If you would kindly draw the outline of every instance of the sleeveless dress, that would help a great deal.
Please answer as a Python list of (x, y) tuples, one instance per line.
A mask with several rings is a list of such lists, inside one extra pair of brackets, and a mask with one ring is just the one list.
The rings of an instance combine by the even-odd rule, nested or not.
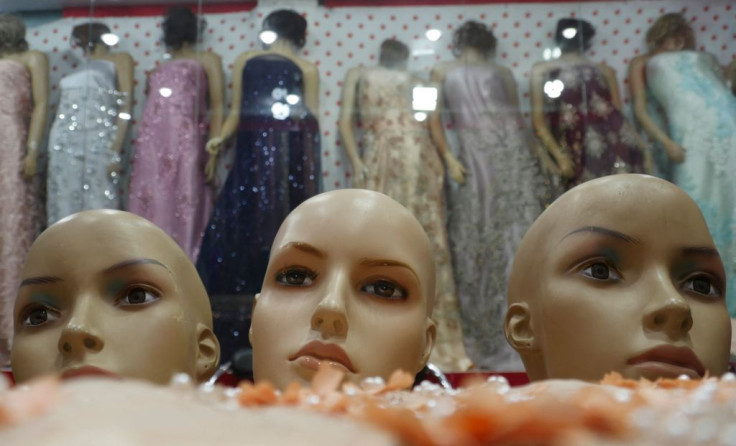
[(48, 151), (47, 196), (47, 220), (49, 225), (73, 213), (90, 209), (120, 209), (120, 200), (117, 177), (111, 178), (106, 169), (117, 158), (111, 149), (117, 132), (117, 109), (124, 99), (116, 89), (116, 72), (114, 63), (106, 60), (90, 60), (81, 68), (60, 80), (61, 98), (49, 136)]
[(37, 176), (30, 180), (23, 179), (23, 162), (26, 152), (27, 135), (32, 111), (32, 91), (30, 74), (25, 65), (12, 60), (0, 59), (0, 149), (0, 208), (3, 214), (0, 220), (0, 366), (8, 364), (13, 330), (13, 310), (23, 266), (27, 252), (40, 229), (42, 217), (42, 210), (39, 202)]
[[(271, 245), (282, 222), (295, 207), (321, 191), (320, 140), (318, 121), (303, 103), (303, 72), (292, 60), (276, 54), (266, 54), (254, 57), (246, 62), (242, 74), (242, 92), (241, 113), (237, 135), (235, 158), (227, 178), (215, 202), (211, 217), (206, 227), (197, 264), (198, 271), (211, 298), (215, 320), (215, 332), (223, 347), (223, 360), (237, 348), (249, 346), (247, 334), (252, 295), (260, 291), (268, 263)], [(239, 296), (229, 302), (217, 295)]]
[(491, 370), (524, 370), (521, 360), (505, 339), (503, 328), (507, 304), (506, 291), (514, 255), (525, 232), (543, 210), (543, 203), (548, 193), (545, 178), (532, 151), (532, 136), (508, 91), (502, 69), (491, 65), (454, 67), (446, 73), (443, 88), (447, 108), (460, 143), (458, 158), (466, 168), (466, 182), (450, 189), (448, 197), (449, 219), (448, 223), (449, 237), (466, 346), (471, 357), (479, 368)]
[(386, 194), (408, 208), (423, 226), (433, 246), (436, 269), (436, 301), (433, 318), (437, 324), (437, 340), (430, 361), (445, 371), (466, 371), (472, 364), (465, 352), (447, 236), (444, 185), (444, 170), (442, 161), (430, 137), (426, 122), (416, 121), (412, 107), (412, 91), (421, 82), (407, 72), (374, 67), (363, 69), (357, 84), (359, 107), (363, 129), (363, 161), (367, 169), (366, 188)]
[(645, 173), (643, 148), (639, 146), (634, 128), (619, 110), (614, 106), (606, 80), (599, 67), (592, 63), (569, 63), (549, 69), (545, 82), (545, 117), (553, 135), (560, 146), (571, 155), (575, 166), (575, 175), (567, 184), (568, 188), (594, 178), (617, 173)]
[(654, 98), (662, 107), (667, 117), (670, 137), (686, 150), (684, 163), (672, 163), (672, 180), (695, 200), (707, 221), (710, 232), (721, 255), (727, 274), (727, 301), (731, 317), (736, 317), (736, 219), (736, 124), (736, 100), (718, 74), (720, 68), (716, 59), (707, 53), (692, 51), (662, 52), (647, 60), (646, 75), (649, 88)]
[(206, 72), (202, 64), (195, 60), (181, 59), (167, 62), (151, 74), (149, 80), (149, 93), (137, 135), (129, 188), (128, 210), (148, 219), (163, 229), (179, 244), (192, 260), (196, 261), (202, 234), (211, 209), (211, 189), (207, 186), (204, 169), (207, 158), (204, 139), (207, 133), (207, 105), (208, 83)]

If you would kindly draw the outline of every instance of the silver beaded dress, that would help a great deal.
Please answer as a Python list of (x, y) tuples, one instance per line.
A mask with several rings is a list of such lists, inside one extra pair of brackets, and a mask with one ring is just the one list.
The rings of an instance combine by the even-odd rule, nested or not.
[(60, 83), (61, 97), (49, 137), (47, 187), (47, 219), (49, 225), (70, 214), (89, 209), (118, 209), (120, 205), (118, 179), (108, 175), (108, 166), (119, 158), (111, 149), (117, 130), (117, 111), (123, 100), (122, 96), (116, 89), (117, 82), (114, 62), (104, 60), (89, 60), (82, 68), (63, 78)]

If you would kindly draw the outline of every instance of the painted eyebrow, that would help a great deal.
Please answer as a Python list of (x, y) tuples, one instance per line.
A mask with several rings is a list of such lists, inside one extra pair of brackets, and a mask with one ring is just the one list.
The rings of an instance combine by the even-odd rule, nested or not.
[(135, 259), (132, 259), (117, 263), (103, 270), (103, 273), (107, 274), (120, 269), (125, 268), (136, 265), (147, 264), (151, 264), (160, 266), (164, 268), (171, 274), (171, 270), (164, 264), (154, 259), (148, 258), (139, 258)]
[(59, 277), (55, 276), (36, 276), (38, 277), (33, 277), (25, 279), (20, 284), (19, 288), (28, 285), (47, 284), (59, 282), (63, 281), (63, 279)]
[(407, 269), (414, 275), (416, 280), (419, 281), (417, 273), (408, 264), (398, 261), (387, 259), (371, 259), (365, 258), (360, 260), (359, 264), (362, 266), (373, 267), (399, 267)]
[(641, 241), (635, 238), (620, 232), (602, 227), (598, 226), (585, 226), (574, 230), (569, 233), (563, 237), (560, 241), (564, 240), (566, 238), (571, 235), (579, 233), (593, 233), (600, 234), (615, 238), (629, 243), (636, 244), (641, 244)]
[(326, 257), (326, 253), (311, 245), (307, 243), (301, 242), (289, 242), (280, 249), (288, 249), (292, 248), (314, 256), (323, 259)]
[(720, 255), (717, 249), (707, 246), (702, 246), (698, 247), (689, 247), (681, 249), (684, 255), (705, 255), (712, 256), (720, 258)]

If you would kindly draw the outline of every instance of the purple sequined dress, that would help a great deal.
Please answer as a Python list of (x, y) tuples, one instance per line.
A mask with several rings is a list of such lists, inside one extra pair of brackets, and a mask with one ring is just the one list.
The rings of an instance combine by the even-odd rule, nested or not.
[[(282, 222), (293, 209), (308, 198), (320, 192), (321, 184), (319, 125), (316, 117), (304, 106), (303, 73), (295, 63), (281, 55), (267, 54), (248, 59), (242, 74), (242, 99), (235, 158), (225, 183), (216, 201), (206, 229), (196, 267), (211, 297), (218, 295), (251, 295), (260, 291), (268, 262), (271, 245)], [(216, 298), (212, 300), (216, 321), (216, 332), (223, 346), (223, 358), (228, 358), (228, 335), (222, 334), (222, 325), (217, 325), (218, 314), (222, 313)], [(240, 345), (247, 346), (247, 315), (243, 315), (236, 327), (227, 329), (236, 338), (242, 332)]]
[(460, 143), (458, 157), (468, 172), (465, 183), (451, 188), (448, 195), (449, 218), (448, 225), (450, 244), (466, 347), (477, 368), (488, 370), (521, 370), (523, 366), (517, 354), (508, 344), (503, 333), (503, 322), (506, 311), (506, 289), (514, 255), (525, 232), (543, 210), (542, 203), (550, 191), (532, 150), (532, 137), (506, 85), (507, 69), (498, 65), (457, 66), (446, 73), (443, 85), (445, 101)]
[(26, 255), (34, 238), (40, 230), (42, 214), (40, 203), (37, 196), (38, 186), (34, 180), (29, 181), (23, 178), (23, 162), (26, 152), (26, 141), (32, 106), (30, 73), (26, 67), (17, 61), (7, 60), (0, 60), (0, 144), (0, 207), (2, 214), (0, 221), (0, 366), (5, 365), (9, 362), (10, 345), (13, 333), (13, 308), (20, 282), (21, 272)]
[[(545, 116), (554, 137), (563, 149), (571, 155), (575, 166), (575, 175), (566, 186), (571, 187), (594, 178), (617, 173), (644, 173), (644, 150), (639, 146), (634, 129), (619, 110), (614, 106), (606, 79), (596, 63), (578, 63), (559, 66), (548, 71), (545, 83), (551, 90), (545, 96)], [(562, 91), (555, 91), (557, 87), (561, 87)]]
[(204, 169), (207, 158), (204, 146), (207, 129), (207, 103), (208, 81), (204, 67), (197, 60), (181, 59), (165, 63), (149, 76), (149, 94), (137, 136), (130, 185), (128, 205), (129, 210), (150, 220), (167, 232), (181, 246), (191, 259), (196, 260), (203, 231), (211, 209), (211, 190), (206, 184)]

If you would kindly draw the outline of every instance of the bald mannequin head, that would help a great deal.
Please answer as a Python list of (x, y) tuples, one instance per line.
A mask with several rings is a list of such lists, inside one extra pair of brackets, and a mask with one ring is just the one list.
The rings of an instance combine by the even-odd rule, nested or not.
[(265, 280), (254, 306), (250, 338), (254, 353), (254, 375), (256, 380), (269, 380), (282, 389), (292, 381), (309, 382), (321, 362), (329, 362), (343, 369), (348, 380), (355, 382), (374, 375), (386, 378), (397, 368), (415, 374), (426, 364), (435, 341), (436, 327), (430, 318), (435, 294), (435, 275), (431, 245), (421, 225), (408, 210), (386, 195), (367, 190), (349, 189), (323, 193), (304, 202), (285, 219), (274, 241)]
[(212, 331), (212, 316), (207, 294), (192, 263), (175, 242), (159, 228), (147, 220), (130, 213), (112, 210), (93, 210), (74, 214), (54, 224), (41, 234), (31, 247), (24, 267), (14, 313), (15, 335), (11, 358), (14, 377), (20, 382), (45, 373), (58, 372), (67, 375), (108, 372), (125, 377), (137, 378), (165, 384), (174, 373), (184, 372), (198, 380), (205, 380), (214, 372), (219, 360), (219, 345)]
[(525, 236), (516, 255), (510, 278), (505, 331), (508, 342), (520, 353), (531, 380), (563, 377), (597, 381), (607, 372), (616, 371), (629, 378), (677, 377), (683, 374), (696, 378), (708, 371), (712, 376), (727, 372), (731, 331), (725, 300), (726, 282), (724, 268), (700, 210), (686, 193), (669, 182), (650, 176), (629, 174), (609, 176), (584, 183), (572, 189), (556, 200), (536, 221)]

